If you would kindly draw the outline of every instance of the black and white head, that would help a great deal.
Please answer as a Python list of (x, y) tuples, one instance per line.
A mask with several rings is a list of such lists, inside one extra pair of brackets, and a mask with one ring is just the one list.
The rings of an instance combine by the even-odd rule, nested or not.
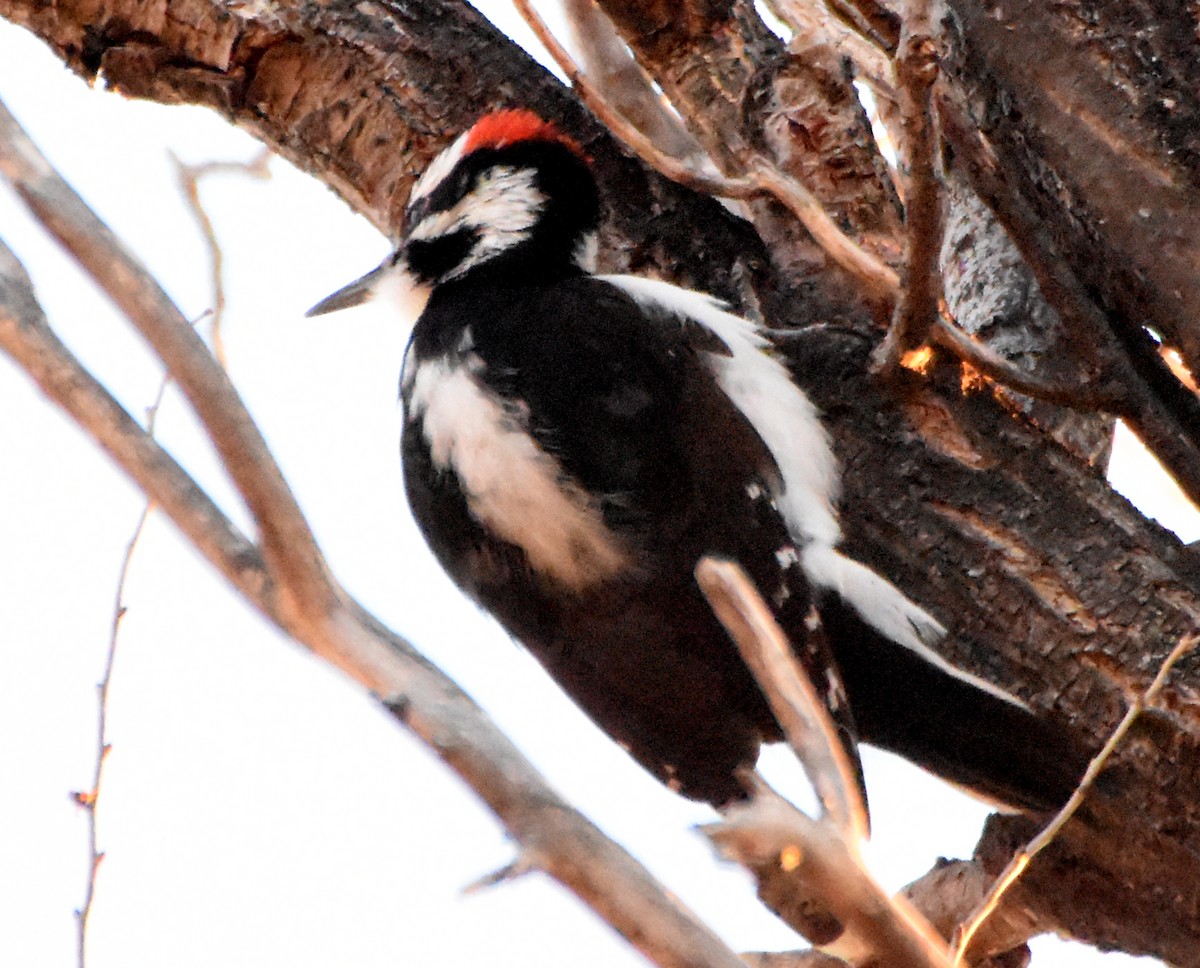
[(315, 306), (309, 316), (353, 306), (371, 297), (391, 281), (426, 289), (468, 278), (499, 279), (508, 284), (552, 279), (592, 268), (599, 217), (598, 190), (587, 159), (579, 145), (553, 125), (526, 109), (503, 110), (484, 116), (435, 158), (415, 185), (406, 210), (405, 229), (396, 252), (378, 268)]

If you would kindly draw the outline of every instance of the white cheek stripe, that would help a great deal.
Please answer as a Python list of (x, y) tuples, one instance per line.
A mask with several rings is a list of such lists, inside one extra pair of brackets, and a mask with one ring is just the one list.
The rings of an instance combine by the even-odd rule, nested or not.
[(464, 230), (476, 232), (478, 240), (472, 250), (445, 278), (450, 279), (461, 275), (471, 268), (525, 240), (539, 219), (547, 199), (536, 186), (536, 173), (533, 169), (496, 166), (483, 173), (475, 186), (451, 208), (431, 214), (409, 230), (408, 237), (414, 240), (433, 240)]
[(527, 432), (520, 413), (504, 407), (481, 387), (466, 369), (444, 357), (419, 364), (412, 376), (407, 375), (410, 420), (420, 420), (434, 465), (457, 475), (472, 515), (497, 536), (523, 549), (533, 570), (547, 575), (577, 592), (628, 567), (628, 557), (604, 523), (598, 509), (579, 486), (566, 479), (561, 467)]
[(785, 367), (769, 350), (769, 343), (752, 322), (726, 311), (717, 300), (706, 294), (683, 289), (665, 282), (637, 277), (612, 275), (599, 277), (641, 302), (692, 319), (720, 338), (732, 355), (709, 354), (709, 363), (722, 389), (756, 429), (770, 451), (782, 476), (783, 492), (774, 496), (791, 533), (799, 541), (836, 545), (841, 536), (833, 504), (837, 498), (837, 466), (829, 441), (814, 405), (792, 381)]

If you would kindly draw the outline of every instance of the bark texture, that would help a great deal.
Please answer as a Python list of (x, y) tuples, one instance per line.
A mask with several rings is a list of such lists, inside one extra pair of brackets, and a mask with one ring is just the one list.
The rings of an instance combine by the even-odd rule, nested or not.
[[(444, 0), (227, 5), (207, 0), (0, 0), (0, 14), (37, 32), (79, 74), (132, 96), (208, 105), (330, 185), (385, 232), (395, 233), (412, 180), (447, 139), (489, 107), (523, 102), (562, 122), (594, 159), (608, 202), (604, 259), (611, 268), (654, 272), (723, 296), (778, 327), (807, 326), (781, 339), (797, 374), (827, 415), (844, 468), (848, 550), (877, 567), (954, 628), (947, 657), (1011, 690), (1093, 742), (1120, 719), (1127, 687), (1143, 688), (1177, 639), (1200, 624), (1200, 569), (1193, 553), (1110, 490), (1094, 466), (1103, 451), (1105, 418), (1084, 421), (1083, 460), (1058, 445), (992, 390), (964, 391), (962, 367), (948, 360), (882, 388), (867, 375), (877, 313), (777, 204), (751, 204), (751, 226), (712, 201), (672, 186), (630, 160), (560, 87), (466, 5)], [(1196, 447), (1195, 403), (1164, 375), (1143, 323), (1178, 347), (1195, 370), (1200, 360), (1200, 226), (1196, 206), (1200, 129), (1195, 9), (1156, 2), (1113, 4), (954, 0), (945, 23), (949, 90), (975, 119), (1004, 177), (1048, 230), (1032, 241), (1019, 220), (1000, 217), (1024, 256), (1035, 243), (1073, 277), (1107, 327), (1084, 346), (1061, 339), (1015, 345), (1017, 354), (1036, 353), (1055, 374), (1085, 371), (1121, 352), (1176, 419), (1175, 440)], [(858, 242), (898, 262), (901, 226), (895, 195), (839, 60), (819, 43), (791, 51), (766, 30), (750, 5), (709, 0), (647, 3), (605, 0), (601, 4), (713, 158), (731, 169), (759, 156), (803, 178)], [(1010, 904), (1032, 925), (1182, 965), (1200, 965), (1200, 716), (1195, 689), (1200, 658), (1182, 661), (1167, 692), (1168, 711), (1150, 720), (1106, 775), (1084, 814), (1031, 869)], [(1030, 822), (1006, 819), (988, 825), (976, 861), (997, 871)], [(1023, 306), (1040, 305), (1028, 284), (992, 276), (980, 287), (1024, 286)], [(967, 167), (964, 176), (994, 206), (998, 200)], [(972, 247), (961, 239), (951, 254), (966, 260)], [(1029, 321), (1024, 309), (1011, 314), (1013, 328)]]

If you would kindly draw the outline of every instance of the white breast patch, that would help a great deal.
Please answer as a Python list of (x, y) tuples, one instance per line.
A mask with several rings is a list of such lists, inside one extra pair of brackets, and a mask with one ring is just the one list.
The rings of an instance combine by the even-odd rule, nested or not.
[(604, 522), (595, 501), (565, 474), (559, 462), (545, 452), (527, 431), (527, 419), (518, 406), (507, 405), (486, 390), (461, 362), (446, 357), (422, 362), (407, 376), (409, 420), (419, 420), (435, 466), (456, 474), (472, 515), (498, 537), (524, 549), (531, 568), (577, 591), (608, 577), (629, 565), (628, 555)]

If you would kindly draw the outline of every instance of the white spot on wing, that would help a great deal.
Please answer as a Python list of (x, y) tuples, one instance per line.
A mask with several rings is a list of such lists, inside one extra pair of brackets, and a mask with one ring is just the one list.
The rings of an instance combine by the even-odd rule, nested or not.
[(472, 514), (495, 535), (524, 549), (531, 567), (578, 591), (623, 569), (627, 564), (627, 556), (604, 524), (598, 509), (581, 488), (567, 480), (558, 462), (538, 446), (524, 426), (524, 414), (517, 408), (507, 407), (486, 391), (464, 368), (444, 357), (419, 364), (409, 379), (408, 420), (420, 420), (435, 465), (456, 473)]
[(787, 526), (798, 540), (834, 546), (841, 538), (835, 511), (837, 468), (827, 435), (813, 404), (791, 379), (784, 365), (770, 352), (769, 343), (752, 322), (728, 312), (716, 298), (660, 281), (631, 276), (612, 275), (599, 277), (625, 291), (636, 300), (693, 320), (720, 338), (732, 355), (710, 354), (709, 361), (720, 386), (755, 428), (774, 458), (783, 480), (783, 492), (776, 497)]

